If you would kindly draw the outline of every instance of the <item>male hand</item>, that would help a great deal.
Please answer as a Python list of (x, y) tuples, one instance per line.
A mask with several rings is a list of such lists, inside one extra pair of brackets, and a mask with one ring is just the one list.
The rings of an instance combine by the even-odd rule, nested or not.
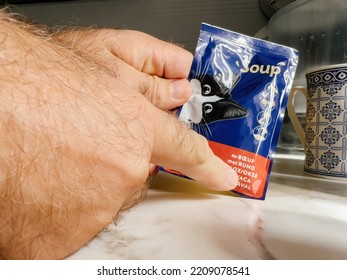
[[(74, 50), (78, 53), (101, 66), (110, 74), (145, 96), (153, 104), (159, 108), (165, 110), (173, 110), (187, 102), (191, 93), (191, 86), (187, 79), (192, 62), (193, 56), (191, 53), (173, 44), (163, 41), (141, 32), (128, 30), (102, 29), (80, 28), (62, 32), (58, 32), (53, 37), (70, 49)], [(158, 167), (154, 164), (150, 164), (149, 175), (155, 175), (158, 171)]]
[(56, 33), (55, 38), (69, 48), (74, 50), (106, 69), (108, 73), (114, 76), (132, 88), (141, 93), (156, 106), (164, 110), (172, 110), (182, 105), (189, 99), (191, 92), (191, 86), (187, 79), (193, 58), (192, 54), (186, 50), (173, 44), (155, 38), (147, 34), (141, 32), (129, 30), (97, 29), (79, 29)]
[[(150, 162), (180, 171), (210, 188), (218, 190), (231, 190), (237, 185), (237, 175), (230, 167), (212, 153), (205, 138), (181, 125), (177, 118), (153, 105), (149, 100), (151, 95), (144, 95), (135, 84), (131, 86), (85, 59), (50, 41), (33, 34), (11, 20), (1, 17), (0, 22), (0, 74), (2, 81), (0, 100), (0, 214), (0, 258), (18, 259), (58, 259), (63, 258), (79, 249), (114, 220), (118, 213), (133, 195), (141, 191), (148, 176)], [(144, 69), (150, 69), (149, 64), (144, 62)]]

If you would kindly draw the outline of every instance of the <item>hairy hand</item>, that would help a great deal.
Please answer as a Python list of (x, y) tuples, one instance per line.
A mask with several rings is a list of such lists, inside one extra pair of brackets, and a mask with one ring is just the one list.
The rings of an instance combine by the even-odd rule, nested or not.
[[(111, 75), (115, 77), (142, 94), (156, 106), (161, 109), (166, 110), (173, 110), (187, 102), (191, 93), (191, 86), (187, 79), (191, 65), (193, 57), (191, 53), (173, 44), (163, 41), (141, 32), (129, 30), (78, 28), (65, 31), (53, 32), (54, 38), (60, 42), (66, 47), (75, 51), (82, 56), (96, 63), (104, 69)], [(158, 171), (158, 167), (154, 164), (150, 164), (149, 175), (154, 176)]]
[(182, 48), (170, 43), (155, 38), (147, 34), (141, 32), (129, 30), (99, 29), (82, 28), (56, 33), (53, 37), (69, 48), (75, 50), (80, 54), (95, 62), (106, 69), (110, 74), (116, 77), (126, 84), (142, 94), (156, 106), (164, 110), (172, 110), (182, 105), (189, 99), (191, 91), (191, 86), (187, 79), (193, 58), (192, 54)]
[(2, 84), (0, 90), (0, 195), (0, 254), (3, 258), (38, 259), (60, 259), (79, 249), (115, 219), (119, 211), (128, 204), (129, 199), (143, 188), (148, 175), (150, 162), (177, 170), (213, 189), (222, 190), (232, 189), (237, 184), (237, 175), (228, 165), (214, 155), (203, 137), (181, 125), (176, 118), (153, 105), (136, 86), (128, 85), (66, 48), (55, 44), (52, 40), (38, 37), (10, 20), (0, 18), (0, 73)]

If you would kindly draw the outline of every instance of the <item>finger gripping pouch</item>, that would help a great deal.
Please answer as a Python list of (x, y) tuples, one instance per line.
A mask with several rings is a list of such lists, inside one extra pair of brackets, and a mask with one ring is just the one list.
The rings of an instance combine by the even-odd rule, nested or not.
[[(197, 132), (206, 137), (213, 152), (232, 167), (239, 174), (239, 183), (233, 192), (245, 197), (264, 200), (270, 175), (274, 154), (282, 125), (288, 98), (292, 85), (298, 60), (298, 52), (291, 48), (255, 38), (203, 23), (201, 29), (189, 77), (193, 90), (192, 94), (188, 102), (181, 107), (178, 112), (179, 118)], [(165, 170), (174, 174), (183, 175), (172, 170)]]

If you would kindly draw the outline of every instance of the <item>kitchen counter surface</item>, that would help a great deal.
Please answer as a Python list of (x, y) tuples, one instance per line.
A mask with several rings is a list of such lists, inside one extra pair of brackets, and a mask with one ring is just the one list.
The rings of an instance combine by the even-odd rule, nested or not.
[(118, 221), (73, 255), (66, 259), (97, 259), (156, 260), (183, 259), (187, 260), (214, 259), (347, 259), (347, 181), (335, 181), (312, 177), (303, 173), (303, 156), (276, 156), (265, 202), (238, 197), (228, 192), (218, 193), (210, 191), (195, 182), (164, 173), (160, 173), (156, 176), (145, 200), (130, 210), (121, 214)]

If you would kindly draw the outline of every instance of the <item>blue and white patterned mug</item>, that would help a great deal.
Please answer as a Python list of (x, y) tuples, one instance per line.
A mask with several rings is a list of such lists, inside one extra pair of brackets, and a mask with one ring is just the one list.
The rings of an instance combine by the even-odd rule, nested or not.
[[(289, 116), (294, 127), (305, 150), (305, 156), (304, 171), (309, 174), (334, 179), (347, 180), (347, 64), (337, 64), (311, 69), (306, 75), (307, 88), (293, 88), (289, 100), (287, 108)], [(303, 93), (307, 99), (306, 108), (306, 130), (302, 128), (294, 109), (294, 100), (297, 93)]]

